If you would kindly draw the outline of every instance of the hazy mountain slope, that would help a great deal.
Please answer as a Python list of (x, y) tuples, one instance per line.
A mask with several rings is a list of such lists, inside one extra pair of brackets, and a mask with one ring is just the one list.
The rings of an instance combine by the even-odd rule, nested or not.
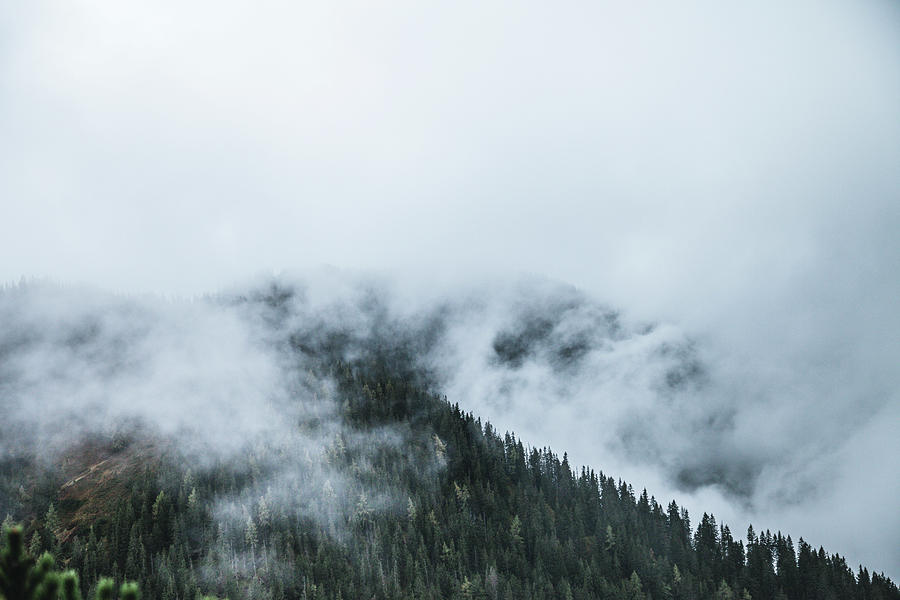
[[(0, 347), (6, 420), (17, 427), (4, 429), (1, 509), (29, 523), (28, 535), (35, 548), (52, 548), (90, 584), (100, 574), (139, 579), (149, 597), (172, 599), (210, 592), (231, 597), (311, 598), (497, 598), (712, 598), (747, 592), (755, 598), (898, 598), (897, 588), (883, 576), (851, 571), (843, 559), (767, 531), (751, 534), (746, 543), (706, 515), (691, 522), (686, 512), (594, 471), (572, 470), (567, 458), (526, 446), (445, 401), (439, 393), (449, 378), (437, 356), (458, 331), (458, 319), (485, 311), (475, 302), (450, 302), (404, 313), (402, 321), (379, 290), (359, 285), (347, 301), (344, 289), (324, 303), (300, 287), (273, 286), (251, 293), (186, 303), (99, 297), (68, 291), (20, 289), (7, 293), (2, 304), (7, 327)], [(487, 329), (496, 371), (512, 377), (537, 363), (551, 381), (564, 379), (604, 348), (642, 339), (664, 358), (655, 372), (662, 389), (686, 392), (703, 385), (704, 369), (688, 343), (654, 346), (653, 329), (625, 330), (614, 315), (564, 288), (511, 312), (502, 330)]]

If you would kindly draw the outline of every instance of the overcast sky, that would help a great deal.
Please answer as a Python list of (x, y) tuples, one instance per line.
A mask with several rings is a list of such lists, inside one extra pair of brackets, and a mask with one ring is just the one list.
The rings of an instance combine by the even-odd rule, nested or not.
[[(859, 422), (840, 451), (845, 485), (810, 510), (770, 514), (799, 535), (825, 540), (830, 521), (844, 522), (838, 548), (896, 576), (900, 432), (900, 6), (887, 0), (767, 2), (349, 2), (38, 1), (0, 4), (0, 282), (31, 276), (97, 284), (108, 289), (190, 294), (216, 290), (257, 274), (329, 264), (348, 269), (386, 271), (423, 284), (525, 272), (567, 281), (638, 318), (671, 323), (743, 366), (746, 377), (770, 378), (801, 396), (821, 398), (822, 412), (844, 420), (847, 406), (858, 406)], [(876, 550), (848, 549), (855, 528), (880, 538)]]

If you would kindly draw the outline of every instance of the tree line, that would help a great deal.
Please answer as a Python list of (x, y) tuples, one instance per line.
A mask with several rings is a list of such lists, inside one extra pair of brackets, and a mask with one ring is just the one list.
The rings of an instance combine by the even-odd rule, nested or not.
[[(58, 481), (51, 475), (33, 477), (30, 490), (21, 490), (22, 457), (3, 460), (0, 498), (12, 513), (6, 524), (13, 556), (39, 556), (33, 567), (53, 574), (51, 551), (66, 571), (26, 596), (2, 587), (6, 600), (73, 600), (110, 594), (121, 582), (136, 582), (144, 599), (199, 600), (211, 595), (233, 599), (304, 600), (398, 599), (719, 600), (891, 600), (900, 598), (897, 586), (886, 576), (861, 567), (854, 571), (844, 558), (778, 532), (749, 530), (741, 537), (707, 513), (696, 520), (674, 502), (660, 503), (646, 491), (589, 468), (574, 469), (567, 459), (546, 448), (530, 448), (511, 433), (502, 433), (433, 392), (412, 373), (396, 371), (388, 361), (334, 362), (311, 376), (336, 381), (341, 417), (350, 429), (377, 436), (389, 426), (404, 428), (403, 444), (381, 444), (363, 461), (354, 448), (337, 437), (326, 455), (333, 469), (359, 474), (341, 493), (351, 498), (353, 509), (331, 521), (287, 508), (274, 497), (246, 497), (258, 474), (244, 464), (188, 465), (164, 453), (135, 474), (108, 500), (107, 511), (73, 529), (70, 521), (78, 505), (60, 505)], [(222, 520), (215, 512), (214, 500), (226, 494), (243, 498), (240, 518)], [(129, 453), (129, 442), (109, 440), (109, 452)], [(395, 499), (385, 507), (372, 504), (372, 493)], [(121, 600), (133, 600), (138, 587), (122, 588)], [(4, 563), (4, 584), (17, 567)], [(10, 525), (15, 519), (26, 521), (22, 529)]]

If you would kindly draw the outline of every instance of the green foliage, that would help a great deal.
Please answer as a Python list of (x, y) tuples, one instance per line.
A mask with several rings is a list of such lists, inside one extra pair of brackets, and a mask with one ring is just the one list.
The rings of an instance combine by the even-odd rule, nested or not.
[[(115, 600), (116, 580), (134, 579), (117, 590), (119, 600), (138, 600), (138, 584), (145, 598), (169, 600), (261, 599), (265, 600), (416, 599), (474, 598), (496, 600), (680, 599), (843, 598), (851, 600), (900, 599), (900, 592), (890, 578), (861, 568), (855, 575), (841, 557), (777, 533), (750, 531), (747, 541), (734, 538), (728, 528), (706, 513), (693, 530), (688, 512), (673, 502), (663, 506), (645, 491), (638, 493), (626, 483), (589, 469), (574, 470), (549, 449), (528, 448), (511, 433), (502, 434), (434, 394), (410, 373), (399, 373), (387, 362), (338, 364), (308, 377), (317, 390), (326, 387), (318, 378), (330, 380), (347, 429), (387, 443), (370, 447), (365, 455), (338, 436), (326, 453), (329, 468), (357, 475), (337, 491), (327, 482), (322, 497), (346, 507), (346, 522), (334, 518), (329, 524), (281, 507), (278, 494), (262, 493), (255, 485), (266, 463), (221, 463), (187, 473), (176, 461), (162, 461), (142, 473), (129, 475), (128, 493), (108, 512), (64, 539), (55, 536), (73, 530), (55, 487), (49, 487), (24, 508), (46, 519), (28, 529), (33, 549), (56, 544), (69, 572), (57, 574), (49, 554), (33, 561), (25, 550), (25, 530), (12, 526), (0, 562), (0, 590), (6, 600), (78, 600), (82, 597)], [(247, 493), (240, 518), (222, 522), (213, 518), (213, 498)], [(402, 445), (386, 432), (403, 431)]]
[[(81, 600), (82, 596), (79, 586), (79, 577), (73, 569), (60, 573), (55, 570), (55, 560), (51, 554), (45, 553), (36, 559), (24, 549), (24, 533), (20, 526), (7, 526), (4, 531), (6, 539), (4, 546), (0, 553), (0, 600)], [(113, 600), (114, 582), (110, 579), (102, 579), (97, 586), (96, 600)], [(124, 583), (121, 588), (119, 600), (139, 600), (138, 584), (134, 583)]]

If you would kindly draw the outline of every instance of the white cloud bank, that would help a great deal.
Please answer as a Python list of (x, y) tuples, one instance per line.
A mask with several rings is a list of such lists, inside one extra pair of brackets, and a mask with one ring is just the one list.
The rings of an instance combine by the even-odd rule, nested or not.
[[(792, 453), (791, 438), (846, 434), (845, 445), (790, 457), (799, 482), (833, 476), (834, 492), (809, 498), (802, 511), (786, 504), (755, 521), (800, 531), (848, 554), (859, 543), (859, 560), (886, 568), (897, 563), (898, 515), (877, 501), (900, 487), (895, 457), (900, 355), (900, 249), (895, 232), (900, 231), (900, 58), (897, 5), (889, 1), (619, 3), (455, 2), (451, 4), (332, 2), (58, 2), (47, 0), (0, 7), (0, 281), (33, 275), (96, 283), (116, 290), (195, 293), (224, 287), (250, 273), (331, 263), (350, 268), (395, 271), (424, 287), (524, 271), (572, 282), (637, 319), (659, 320), (696, 339), (718, 373), (729, 373), (727, 392), (758, 408), (734, 420), (735, 440), (716, 450), (738, 457)], [(495, 423), (599, 461), (593, 427), (581, 411), (557, 405), (553, 422), (522, 421), (535, 411), (482, 406)], [(652, 483), (658, 471), (623, 459), (620, 474)], [(606, 409), (588, 395), (577, 395), (600, 416)], [(478, 391), (462, 377), (458, 391)]]

